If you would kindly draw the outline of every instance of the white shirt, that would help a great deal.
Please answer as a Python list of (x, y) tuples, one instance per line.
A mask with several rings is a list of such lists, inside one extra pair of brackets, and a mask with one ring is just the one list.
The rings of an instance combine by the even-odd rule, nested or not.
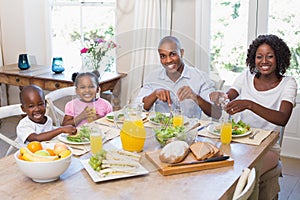
[(33, 133), (39, 134), (45, 132), (52, 130), (53, 130), (53, 127), (52, 120), (49, 116), (45, 116), (47, 117), (47, 121), (43, 124), (36, 123), (29, 119), (28, 116), (27, 116), (20, 120), (20, 121), (18, 125), (17, 126), (17, 137), (16, 142), (22, 144), (26, 143), (26, 141), (29, 135)]
[[(290, 102), (295, 106), (295, 102), (297, 93), (297, 85), (296, 80), (292, 77), (287, 76), (283, 77), (279, 84), (276, 87), (266, 91), (259, 91), (255, 89), (254, 84), (254, 80), (255, 74), (251, 74), (249, 70), (247, 70), (240, 75), (235, 81), (231, 87), (232, 89), (236, 90), (239, 94), (239, 99), (247, 99), (255, 102), (267, 108), (279, 111), (281, 102), (286, 101)], [(271, 123), (257, 115), (248, 109), (244, 111), (236, 114), (232, 117), (236, 120), (240, 119), (248, 124), (252, 127), (260, 128), (268, 130), (275, 130), (279, 131), (279, 126)]]
[[(204, 99), (210, 102), (209, 93), (214, 92), (214, 83), (210, 79), (207, 73), (201, 71), (196, 68), (185, 65), (182, 73), (179, 79), (175, 83), (168, 77), (164, 68), (161, 68), (154, 71), (147, 77), (135, 101), (136, 102), (141, 102), (144, 97), (149, 95), (155, 90), (160, 88), (165, 89), (171, 91), (171, 99), (173, 104), (179, 105), (184, 115), (188, 117), (195, 117), (200, 118), (202, 110), (193, 100), (187, 99), (179, 103), (177, 97), (177, 92), (181, 87), (185, 86), (189, 86), (196, 94), (200, 96)], [(159, 100), (157, 100), (155, 104), (155, 111), (164, 112), (169, 112), (169, 107), (167, 103)]]

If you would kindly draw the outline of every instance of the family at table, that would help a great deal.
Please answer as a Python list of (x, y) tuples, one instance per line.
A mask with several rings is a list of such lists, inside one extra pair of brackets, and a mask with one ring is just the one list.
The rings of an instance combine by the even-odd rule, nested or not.
[[(221, 117), (222, 109), (236, 120), (241, 120), (253, 127), (273, 131), (278, 131), (280, 127), (286, 125), (291, 115), (295, 102), (297, 91), (297, 85), (294, 78), (284, 75), (290, 64), (291, 54), (289, 48), (283, 40), (274, 35), (259, 35), (250, 45), (248, 49), (246, 63), (249, 69), (242, 73), (234, 82), (227, 92), (215, 91), (214, 84), (206, 73), (184, 63), (183, 59), (184, 51), (178, 39), (172, 36), (167, 36), (161, 39), (158, 46), (158, 52), (162, 67), (152, 72), (144, 82), (135, 102), (143, 103), (145, 110), (149, 111), (153, 109), (159, 112), (169, 113), (171, 109), (180, 108), (186, 117), (200, 119), (203, 114), (216, 119)], [(97, 76), (89, 72), (78, 74), (74, 82), (78, 98), (72, 100), (65, 105), (65, 115), (61, 127), (54, 128), (50, 117), (46, 116), (46, 104), (44, 94), (41, 88), (33, 85), (25, 86), (20, 93), (20, 99), (23, 111), (28, 115), (20, 121), (17, 128), (17, 138), (19, 143), (26, 143), (32, 141), (48, 141), (62, 133), (75, 135), (78, 126), (94, 121), (105, 116), (112, 111), (112, 107), (108, 101), (98, 97), (100, 90)], [(257, 169), (260, 176), (275, 168), (279, 162), (280, 146), (276, 144), (264, 156), (260, 162), (261, 169)], [(259, 199), (274, 199), (279, 191), (278, 184), (279, 173), (276, 177), (276, 182), (272, 181), (261, 183), (259, 191)], [(274, 191), (275, 186), (278, 190)]]

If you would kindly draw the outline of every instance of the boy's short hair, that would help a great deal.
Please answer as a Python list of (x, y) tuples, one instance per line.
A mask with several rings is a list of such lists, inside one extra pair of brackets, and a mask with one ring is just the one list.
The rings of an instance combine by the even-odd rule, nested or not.
[(34, 91), (38, 93), (43, 98), (41, 99), (45, 100), (45, 96), (43, 91), (39, 86), (35, 85), (31, 84), (33, 85), (24, 86), (21, 90), (19, 94), (21, 104), (23, 105), (24, 104), (24, 100), (23, 100), (25, 95), (30, 91)]

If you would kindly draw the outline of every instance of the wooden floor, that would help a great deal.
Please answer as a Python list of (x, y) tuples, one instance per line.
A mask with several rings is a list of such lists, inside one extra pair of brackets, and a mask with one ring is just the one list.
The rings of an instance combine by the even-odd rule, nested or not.
[[(279, 194), (279, 200), (300, 200), (300, 159), (289, 158), (287, 157), (282, 157), (281, 160), (282, 160), (283, 170), (283, 177), (280, 178), (280, 183), (281, 191)], [(17, 121), (18, 123), (19, 118), (7, 118), (9, 119), (2, 120), (1, 123), (0, 132), (5, 135), (13, 139), (15, 139), (16, 135), (15, 134), (15, 128)], [(0, 158), (2, 158), (5, 154), (8, 148), (8, 144), (7, 144), (1, 140), (0, 141)]]

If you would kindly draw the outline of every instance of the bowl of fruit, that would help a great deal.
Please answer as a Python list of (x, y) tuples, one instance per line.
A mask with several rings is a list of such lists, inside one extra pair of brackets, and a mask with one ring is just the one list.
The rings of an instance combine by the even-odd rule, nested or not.
[(59, 142), (53, 143), (55, 142), (42, 142), (34, 141), (27, 144), (27, 146), (22, 147), (13, 155), (19, 168), (24, 174), (36, 182), (50, 182), (59, 179), (60, 175), (64, 173), (67, 169), (71, 163), (72, 151), (70, 147), (63, 143)]

